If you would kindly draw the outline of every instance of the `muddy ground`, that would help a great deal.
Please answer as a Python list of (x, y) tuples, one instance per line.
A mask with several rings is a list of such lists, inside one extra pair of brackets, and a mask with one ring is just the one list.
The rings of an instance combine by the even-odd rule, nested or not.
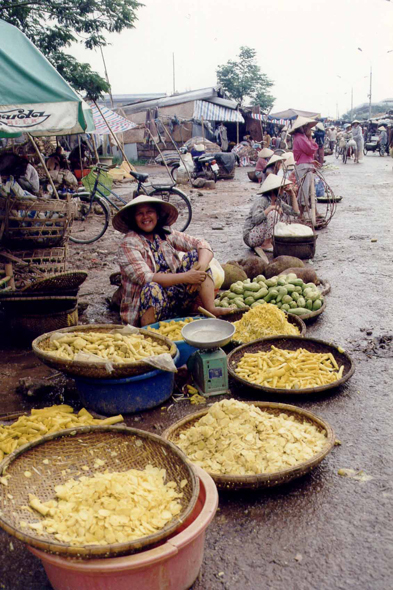
[[(352, 355), (356, 363), (356, 373), (347, 385), (329, 395), (304, 399), (290, 397), (278, 399), (314, 411), (332, 425), (341, 443), (314, 472), (288, 485), (265, 492), (221, 493), (219, 511), (207, 533), (204, 564), (193, 590), (253, 590), (257, 588), (292, 590), (387, 590), (392, 587), (393, 561), (392, 507), (393, 497), (392, 394), (393, 320), (392, 254), (393, 184), (392, 160), (369, 154), (360, 165), (338, 163), (330, 156), (326, 179), (343, 199), (329, 227), (318, 232), (317, 253), (312, 263), (320, 276), (331, 283), (332, 289), (327, 298), (327, 310), (308, 329), (308, 335), (339, 343)], [(242, 242), (242, 224), (257, 186), (248, 181), (245, 169), (237, 169), (236, 180), (218, 183), (217, 190), (191, 193), (194, 215), (189, 233), (208, 238), (220, 262), (243, 255), (247, 251)], [(89, 307), (81, 317), (82, 322), (118, 321), (118, 317), (107, 309), (106, 300), (115, 289), (109, 285), (109, 274), (116, 270), (116, 251), (120, 238), (111, 230), (95, 245), (70, 247), (74, 268), (87, 268), (90, 276), (81, 289), (81, 298), (89, 302)], [(1, 413), (41, 406), (60, 399), (65, 385), (60, 379), (55, 394), (39, 398), (14, 393), (20, 377), (48, 377), (52, 372), (40, 364), (28, 350), (3, 350), (1, 372)], [(9, 590), (46, 590), (50, 588), (40, 562), (21, 544), (4, 533), (0, 533), (0, 587)], [(159, 433), (172, 422), (197, 409), (185, 400), (164, 410), (158, 409), (125, 418), (128, 424)], [(372, 478), (366, 482), (338, 476), (339, 468), (362, 470)], [(162, 170), (152, 169), (153, 175), (162, 174)], [(71, 396), (70, 400), (77, 405), (77, 398)]]

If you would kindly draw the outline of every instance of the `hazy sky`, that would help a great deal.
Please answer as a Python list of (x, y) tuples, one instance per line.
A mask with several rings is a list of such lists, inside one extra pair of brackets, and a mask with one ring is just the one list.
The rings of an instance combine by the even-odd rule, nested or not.
[[(236, 57), (240, 46), (247, 45), (256, 49), (260, 67), (275, 83), (271, 93), (277, 98), (272, 111), (282, 110), (289, 107), (317, 111), (333, 116), (341, 114), (350, 108), (352, 86), (354, 105), (368, 101), (370, 63), (373, 70), (372, 96), (375, 101), (393, 97), (393, 50), (393, 16), (393, 0), (144, 0), (145, 6), (139, 10), (135, 29), (107, 36), (111, 45), (103, 49), (113, 94), (153, 92), (172, 93), (172, 53), (175, 53), (176, 88), (178, 92), (216, 85), (216, 66)], [(94, 69), (103, 75), (103, 67), (100, 53), (86, 50), (81, 46), (75, 46), (69, 51), (80, 60), (89, 62)]]

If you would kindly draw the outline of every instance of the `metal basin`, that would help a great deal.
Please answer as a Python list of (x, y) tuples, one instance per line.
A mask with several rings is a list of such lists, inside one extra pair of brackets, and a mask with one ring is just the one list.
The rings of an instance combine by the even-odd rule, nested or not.
[(211, 349), (225, 346), (231, 339), (235, 331), (235, 326), (227, 321), (216, 319), (205, 319), (195, 321), (183, 327), (181, 333), (183, 338), (188, 344), (197, 348), (206, 349)]

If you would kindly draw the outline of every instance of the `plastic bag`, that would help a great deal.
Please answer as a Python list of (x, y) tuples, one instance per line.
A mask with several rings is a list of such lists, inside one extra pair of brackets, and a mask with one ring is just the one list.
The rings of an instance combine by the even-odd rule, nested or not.
[(305, 225), (301, 224), (287, 224), (283, 222), (278, 222), (275, 226), (274, 231), (274, 235), (278, 237), (292, 237), (313, 236), (313, 230), (309, 227)]

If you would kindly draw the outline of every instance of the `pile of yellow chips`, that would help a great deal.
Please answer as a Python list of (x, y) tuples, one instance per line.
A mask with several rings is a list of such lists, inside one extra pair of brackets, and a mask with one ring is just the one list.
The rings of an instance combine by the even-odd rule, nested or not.
[(194, 425), (181, 434), (176, 444), (183, 450), (190, 460), (211, 473), (223, 475), (253, 475), (265, 473), (272, 473), (295, 466), (310, 459), (324, 448), (327, 442), (326, 433), (320, 430), (310, 422), (297, 421), (295, 417), (284, 412), (277, 415), (260, 409), (256, 406), (230, 399), (213, 404), (207, 413)]
[[(59, 541), (72, 545), (84, 546), (89, 545), (103, 545), (128, 542), (158, 532), (179, 513), (182, 507), (179, 500), (182, 496), (174, 481), (165, 483), (166, 470), (147, 465), (144, 470), (131, 469), (124, 472), (98, 473), (92, 477), (81, 476), (78, 480), (71, 479), (55, 487), (56, 499), (43, 502), (30, 493), (29, 500), (30, 507), (44, 517), (38, 522), (29, 524), (24, 521), (19, 522), (22, 528), (29, 527), (39, 534), (52, 533)], [(180, 489), (187, 484), (187, 480), (181, 480)]]

